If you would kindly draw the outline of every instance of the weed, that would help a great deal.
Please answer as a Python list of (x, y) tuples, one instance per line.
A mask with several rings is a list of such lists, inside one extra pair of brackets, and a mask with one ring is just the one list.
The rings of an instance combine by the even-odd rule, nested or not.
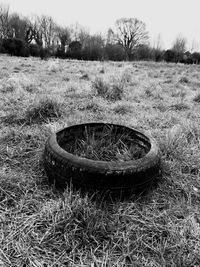
[(183, 100), (185, 98), (186, 94), (186, 90), (182, 88), (178, 89), (177, 87), (177, 89), (173, 89), (171, 93), (171, 96), (174, 97), (179, 97)]
[(97, 76), (95, 80), (92, 84), (92, 85), (96, 90), (97, 91), (97, 95), (104, 97), (106, 97), (107, 92), (109, 91), (109, 87), (108, 83), (105, 82), (102, 78), (98, 77)]
[(84, 74), (79, 78), (85, 80), (89, 80), (90, 79), (88, 74), (86, 74), (88, 73)]
[(59, 71), (60, 71), (59, 64), (58, 66), (58, 61), (49, 60), (47, 64), (47, 70), (51, 73), (55, 73)]
[(97, 95), (102, 97), (108, 100), (114, 101), (121, 100), (123, 95), (124, 87), (123, 82), (120, 80), (116, 80), (116, 79), (108, 81), (103, 80), (101, 77), (97, 77), (93, 83), (92, 84), (93, 87), (96, 91)]
[(186, 77), (184, 76), (180, 78), (179, 82), (182, 83), (189, 83), (189, 79)]
[(173, 80), (171, 79), (167, 79), (163, 82), (167, 84), (173, 83)]
[(68, 77), (63, 77), (63, 81), (67, 81), (66, 82), (70, 81), (70, 78)]
[(144, 92), (147, 97), (152, 97), (153, 96), (152, 89), (153, 88), (146, 88)]
[(128, 69), (127, 69), (122, 73), (121, 77), (121, 81), (125, 83), (131, 83), (132, 81), (132, 70)]
[(35, 123), (42, 123), (52, 119), (61, 117), (62, 113), (62, 110), (61, 103), (60, 103), (54, 99), (50, 98), (43, 98), (45, 99), (41, 99), (38, 103), (34, 103), (28, 107), (27, 111), (26, 109), (25, 119), (28, 124)]
[(113, 109), (114, 112), (121, 115), (124, 115), (130, 112), (131, 111), (130, 106), (128, 106), (125, 104), (117, 104)]
[(105, 73), (105, 69), (103, 67), (99, 72), (100, 74), (104, 74)]
[(200, 103), (200, 94), (198, 94), (194, 97), (193, 101), (199, 103)]
[(169, 107), (170, 109), (180, 111), (190, 109), (190, 107), (186, 104), (181, 101), (182, 102), (174, 104)]

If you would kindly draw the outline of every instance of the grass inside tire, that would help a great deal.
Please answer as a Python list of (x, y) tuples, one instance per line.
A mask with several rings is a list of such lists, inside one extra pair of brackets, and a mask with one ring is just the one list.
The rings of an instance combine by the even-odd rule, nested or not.
[[(72, 184), (75, 188), (92, 189), (103, 191), (108, 191), (117, 193), (122, 192), (139, 192), (148, 188), (158, 173), (160, 164), (160, 151), (154, 139), (139, 131), (125, 126), (106, 123), (86, 123), (71, 126), (55, 133), (47, 140), (44, 152), (44, 167), (50, 181), (59, 187), (66, 187), (66, 185)], [(121, 161), (116, 161), (94, 160), (79, 156), (66, 150), (65, 147), (66, 144), (73, 144), (79, 137), (82, 141), (84, 131), (86, 130), (97, 134), (101, 134), (105, 127), (112, 127), (112, 135), (116, 137), (120, 134), (128, 134), (145, 153), (141, 158)]]

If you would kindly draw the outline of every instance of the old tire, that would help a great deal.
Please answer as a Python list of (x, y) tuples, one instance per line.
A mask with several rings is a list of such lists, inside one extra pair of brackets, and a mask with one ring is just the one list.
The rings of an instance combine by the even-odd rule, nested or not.
[[(55, 133), (47, 140), (44, 152), (44, 167), (47, 175), (50, 181), (59, 187), (66, 187), (67, 184), (72, 184), (75, 188), (92, 189), (104, 191), (108, 191), (117, 193), (122, 192), (140, 192), (147, 189), (159, 172), (160, 160), (160, 151), (154, 139), (139, 131), (131, 128), (120, 125), (103, 123), (87, 123), (85, 124), (73, 125)], [(67, 152), (59, 145), (63, 142), (70, 142), (71, 138), (75, 138), (75, 136), (79, 136), (85, 127), (95, 127), (93, 128), (99, 130), (106, 125), (116, 127), (117, 130), (122, 131), (131, 131), (131, 134), (144, 145), (148, 147), (149, 150), (145, 156), (139, 159), (135, 160), (120, 162), (96, 161), (80, 157)]]

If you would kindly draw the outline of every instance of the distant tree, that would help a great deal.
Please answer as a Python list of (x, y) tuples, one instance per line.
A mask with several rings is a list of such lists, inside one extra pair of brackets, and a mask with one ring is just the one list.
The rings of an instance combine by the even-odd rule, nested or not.
[(173, 50), (178, 53), (182, 53), (186, 52), (186, 45), (187, 41), (186, 38), (182, 37), (184, 36), (178, 35), (180, 36), (177, 36), (173, 44), (172, 49)]
[(68, 55), (68, 56), (72, 58), (79, 59), (81, 58), (81, 52), (82, 46), (80, 42), (78, 41), (73, 41), (69, 44)]
[(198, 64), (200, 64), (200, 53), (199, 52), (196, 52), (192, 53), (192, 55), (193, 63)]
[(105, 45), (104, 40), (100, 34), (95, 34), (97, 35), (93, 35), (87, 38), (87, 40), (85, 40), (84, 46), (82, 50), (82, 55), (83, 59), (90, 60), (102, 60), (103, 58), (103, 50)]
[(162, 61), (163, 59), (163, 54), (164, 56), (163, 47), (163, 43), (162, 39), (161, 34), (158, 34), (158, 35), (154, 43), (152, 48), (151, 55), (152, 60), (157, 61), (155, 62)]
[(179, 62), (186, 64), (193, 64), (193, 59), (192, 55), (190, 51), (186, 51), (183, 55), (183, 57), (181, 61)]
[(2, 45), (6, 52), (10, 54), (12, 56), (17, 56), (28, 57), (29, 55), (29, 47), (27, 43), (24, 40), (16, 38), (5, 38), (7, 39), (3, 39), (3, 41)]
[(56, 30), (58, 37), (60, 41), (60, 45), (61, 47), (60, 46), (61, 50), (60, 48), (61, 51), (65, 52), (65, 47), (71, 42), (71, 38), (70, 29), (67, 27), (63, 27), (57, 26)]
[(1, 4), (0, 5), (0, 39), (7, 38), (8, 38), (9, 32), (10, 31), (9, 24), (9, 6), (8, 6)]
[(178, 35), (173, 44), (172, 49), (174, 51), (175, 55), (175, 62), (179, 62), (183, 61), (183, 57), (185, 52), (186, 52), (186, 47), (187, 39), (180, 35)]
[(163, 50), (163, 43), (162, 39), (161, 34), (158, 34), (158, 35), (155, 41), (154, 42), (153, 48), (157, 49), (158, 50)]
[(199, 51), (200, 43), (194, 39), (193, 38), (190, 50), (191, 53), (193, 53), (197, 51)]
[(75, 24), (70, 26), (71, 39), (72, 41), (76, 41), (80, 42), (83, 47), (85, 43), (90, 36), (89, 31), (84, 27), (77, 23)]
[(29, 44), (29, 47), (30, 55), (34, 57), (39, 57), (40, 55), (40, 53), (41, 47), (40, 47), (36, 44)]
[(163, 59), (164, 55), (164, 51), (160, 49), (156, 48), (152, 48), (151, 55), (152, 60), (156, 61), (157, 62), (162, 61), (164, 58)]
[(167, 62), (175, 62), (176, 56), (176, 54), (174, 50), (171, 50), (169, 49), (165, 51), (163, 57), (163, 59)]
[(121, 18), (116, 21), (115, 26), (115, 30), (113, 30), (116, 42), (122, 46), (126, 54), (127, 59), (130, 59), (133, 51), (137, 46), (144, 44), (146, 44), (148, 40), (148, 34), (146, 30), (146, 26), (144, 22), (141, 21), (136, 18)]
[(116, 44), (115, 36), (114, 33), (113, 29), (109, 28), (107, 32), (107, 37), (106, 44)]
[(51, 57), (51, 54), (50, 49), (42, 47), (40, 47), (39, 54), (41, 59), (44, 60), (49, 59), (47, 58)]
[(126, 58), (126, 56), (123, 47), (118, 44), (113, 44), (107, 43), (104, 49), (105, 53), (105, 57), (107, 60), (120, 61), (125, 60)]
[(9, 37), (13, 38), (17, 38), (21, 39), (26, 40), (27, 31), (29, 27), (30, 23), (28, 19), (24, 17), (25, 18), (21, 18), (17, 13), (13, 13), (15, 14), (11, 14), (9, 18), (9, 26), (10, 30), (9, 33)]
[(133, 59), (138, 60), (149, 60), (151, 59), (151, 55), (152, 51), (150, 47), (147, 45), (139, 45), (138, 48), (137, 46), (133, 52)]
[(41, 34), (42, 34), (42, 38), (43, 42), (45, 48), (51, 49), (54, 45), (54, 43), (56, 35), (56, 24), (51, 16), (47, 16), (43, 15), (44, 16), (39, 17), (38, 22)]

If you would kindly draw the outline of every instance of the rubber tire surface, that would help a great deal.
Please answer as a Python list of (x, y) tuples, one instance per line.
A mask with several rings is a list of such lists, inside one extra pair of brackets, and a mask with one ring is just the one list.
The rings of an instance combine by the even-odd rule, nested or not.
[[(71, 183), (75, 187), (87, 189), (91, 189), (115, 192), (139, 192), (149, 186), (157, 175), (159, 171), (160, 161), (160, 151), (154, 139), (151, 137), (143, 133), (132, 128), (114, 124), (100, 123), (87, 123), (85, 124), (73, 125), (53, 134), (46, 142), (44, 153), (44, 167), (49, 180), (58, 187), (65, 187)], [(92, 126), (100, 126), (106, 125), (125, 128), (132, 131), (136, 137), (148, 144), (150, 148), (148, 153), (142, 158), (135, 160), (120, 162), (96, 161), (84, 158), (82, 158), (67, 152), (58, 144), (58, 136), (63, 137), (68, 133), (72, 133), (78, 131), (81, 127)]]

